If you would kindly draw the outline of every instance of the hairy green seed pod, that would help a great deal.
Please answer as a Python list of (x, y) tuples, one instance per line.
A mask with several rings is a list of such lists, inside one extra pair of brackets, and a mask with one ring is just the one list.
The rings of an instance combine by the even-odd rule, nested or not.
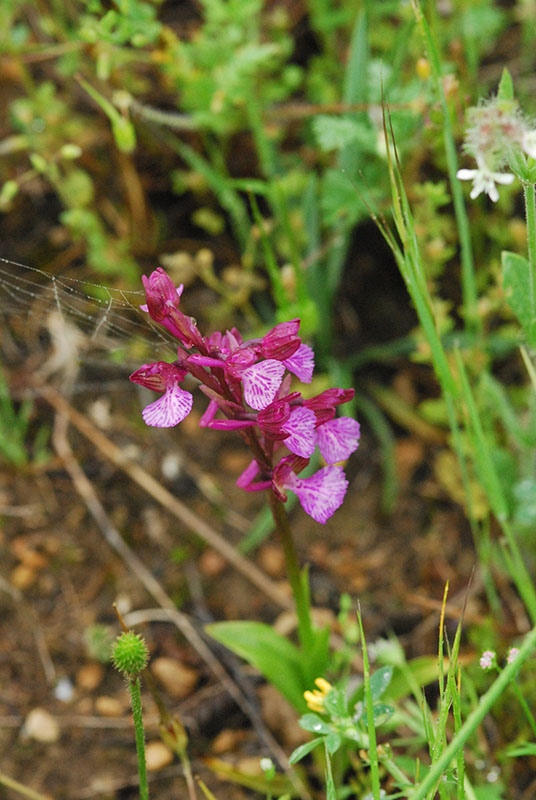
[(148, 660), (148, 648), (143, 638), (139, 635), (131, 631), (120, 634), (114, 645), (112, 651), (112, 659), (114, 666), (128, 677), (135, 677), (146, 667)]

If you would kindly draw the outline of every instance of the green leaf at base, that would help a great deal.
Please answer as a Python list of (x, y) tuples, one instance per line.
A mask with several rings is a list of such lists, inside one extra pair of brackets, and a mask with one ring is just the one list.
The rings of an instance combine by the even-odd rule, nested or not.
[(205, 631), (216, 640), (257, 668), (268, 681), (278, 689), (297, 710), (303, 711), (306, 706), (303, 696), (304, 691), (309, 688), (303, 674), (301, 654), (297, 647), (266, 624), (252, 621), (230, 621), (214, 623), (206, 626)]

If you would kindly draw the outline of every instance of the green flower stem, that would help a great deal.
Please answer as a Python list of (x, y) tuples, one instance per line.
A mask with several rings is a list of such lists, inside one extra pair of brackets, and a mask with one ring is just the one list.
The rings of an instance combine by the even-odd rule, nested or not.
[(366, 703), (366, 708), (367, 730), (369, 739), (368, 754), (370, 765), (372, 788), (372, 795), (375, 800), (380, 800), (381, 794), (381, 790), (379, 772), (379, 760), (374, 717), (374, 708), (373, 699), (370, 681), (370, 673), (368, 655), (361, 613), (359, 609), (357, 615), (361, 638), (363, 665), (364, 694)]
[(532, 321), (536, 325), (536, 209), (535, 184), (524, 183), (523, 186), (525, 203), (527, 226), (528, 247), (529, 263), (530, 267), (529, 276), (529, 287)]
[(451, 191), (460, 244), (462, 292), (466, 329), (480, 336), (482, 332), (482, 322), (478, 314), (478, 296), (469, 221), (466, 210), (461, 184), (456, 176), (458, 164), (456, 146), (450, 114), (442, 80), (441, 58), (435, 37), (425, 17), (418, 0), (412, 0), (413, 9), (427, 47), (435, 88), (438, 95), (442, 111), (444, 144)]
[(512, 687), (523, 710), (530, 726), (533, 734), (536, 738), (536, 721), (534, 716), (528, 704), (523, 695), (519, 686), (513, 681)]
[(460, 353), (456, 349), (455, 356), (468, 416), (473, 443), (473, 449), (476, 454), (475, 462), (481, 475), (491, 509), (499, 521), (503, 530), (506, 545), (503, 549), (507, 566), (530, 615), (532, 623), (536, 623), (536, 593), (532, 579), (526, 565), (518, 544), (515, 533), (508, 519), (509, 511), (505, 494), (490, 451), (489, 442), (485, 434), (463, 361)]
[(432, 766), (423, 781), (409, 797), (413, 800), (424, 800), (437, 785), (451, 761), (474, 733), (484, 718), (491, 710), (498, 700), (500, 696), (517, 674), (525, 661), (529, 657), (536, 647), (536, 626), (527, 634), (515, 660), (506, 666), (487, 692), (480, 699), (478, 704), (438, 759)]
[(146, 769), (144, 728), (142, 715), (140, 679), (137, 677), (128, 679), (128, 684), (130, 693), (133, 716), (134, 723), (140, 787), (140, 800), (148, 800), (149, 796)]
[(400, 787), (410, 787), (413, 785), (408, 777), (398, 766), (392, 757), (384, 754), (385, 748), (380, 746), (377, 751), (379, 760), (382, 765), (391, 775)]
[(298, 630), (300, 642), (305, 652), (309, 650), (313, 642), (313, 627), (311, 617), (310, 599), (308, 590), (307, 577), (301, 573), (295, 546), (284, 505), (274, 496), (273, 492), (269, 491), (269, 501), (276, 528), (280, 537), (284, 552), (287, 574), (295, 602), (298, 621)]

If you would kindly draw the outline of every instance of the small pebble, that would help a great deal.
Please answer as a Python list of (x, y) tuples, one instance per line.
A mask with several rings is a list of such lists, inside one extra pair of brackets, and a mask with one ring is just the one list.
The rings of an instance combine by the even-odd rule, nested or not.
[(245, 732), (240, 730), (225, 728), (219, 733), (213, 741), (211, 748), (213, 753), (217, 755), (234, 751), (245, 738)]
[(35, 570), (31, 567), (23, 563), (19, 563), (12, 571), (10, 576), (11, 584), (16, 588), (22, 591), (30, 587), (35, 581), (37, 576)]
[(59, 679), (56, 685), (54, 690), (54, 694), (57, 699), (62, 702), (69, 702), (73, 699), (74, 693), (74, 688), (72, 683), (70, 679), (65, 677)]
[(183, 466), (182, 460), (178, 453), (168, 453), (162, 458), (161, 465), (161, 470), (162, 474), (167, 480), (172, 481), (178, 478), (182, 472)]
[(173, 753), (162, 741), (154, 741), (147, 744), (145, 750), (147, 771), (156, 771), (161, 769), (170, 764), (173, 760)]
[(281, 547), (271, 544), (266, 544), (259, 550), (259, 565), (272, 577), (276, 577), (280, 578), (284, 573), (285, 567), (285, 563), (284, 554)]
[(95, 710), (97, 714), (107, 717), (120, 717), (123, 713), (123, 704), (118, 699), (108, 696), (99, 696), (95, 702)]
[(157, 678), (171, 697), (179, 699), (188, 696), (195, 686), (199, 679), (199, 675), (198, 671), (184, 665), (175, 659), (167, 657), (160, 657), (155, 659), (151, 663), (151, 670), (156, 678)]
[(202, 573), (207, 577), (216, 577), (226, 568), (226, 562), (222, 555), (210, 548), (203, 552), (199, 560), (199, 567)]
[(256, 756), (248, 756), (239, 760), (235, 766), (237, 771), (249, 776), (261, 776), (263, 773), (260, 762), (260, 758)]
[(101, 663), (91, 662), (82, 666), (78, 671), (76, 677), (76, 684), (82, 689), (86, 691), (92, 691), (98, 687), (102, 681), (104, 676), (104, 668)]
[(101, 398), (92, 403), (89, 409), (89, 416), (96, 425), (103, 430), (110, 430), (113, 423), (111, 415), (111, 406), (109, 398), (103, 399)]
[(25, 720), (22, 731), (23, 735), (27, 737), (43, 743), (53, 743), (59, 740), (60, 730), (57, 720), (49, 712), (42, 708), (36, 707), (30, 711)]

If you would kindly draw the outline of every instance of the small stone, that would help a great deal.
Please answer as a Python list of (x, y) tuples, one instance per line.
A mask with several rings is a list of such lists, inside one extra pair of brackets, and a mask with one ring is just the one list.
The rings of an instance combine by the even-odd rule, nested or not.
[(104, 667), (100, 664), (96, 662), (91, 662), (82, 666), (78, 671), (76, 675), (76, 682), (80, 689), (87, 691), (94, 691), (100, 684), (104, 677)]
[(94, 707), (92, 699), (90, 696), (86, 696), (79, 699), (76, 703), (76, 713), (88, 716), (94, 714)]
[(91, 404), (89, 408), (89, 415), (93, 422), (101, 429), (106, 431), (111, 429), (113, 424), (111, 413), (111, 404), (109, 398), (104, 399), (100, 398)]
[(118, 699), (108, 696), (99, 696), (95, 702), (95, 710), (97, 714), (107, 717), (120, 717), (123, 713), (123, 704)]
[(220, 732), (213, 741), (211, 749), (214, 754), (219, 755), (235, 751), (240, 743), (241, 744), (247, 734), (243, 731), (227, 728), (220, 731)]
[(30, 711), (26, 718), (22, 731), (25, 736), (40, 742), (49, 744), (58, 741), (60, 734), (60, 729), (57, 720), (47, 710), (37, 707)]
[(48, 559), (43, 554), (32, 548), (27, 548), (20, 554), (20, 561), (28, 567), (36, 571), (44, 569), (48, 564)]
[(11, 584), (16, 588), (23, 591), (31, 586), (35, 582), (37, 575), (34, 569), (26, 564), (20, 562), (12, 571), (10, 576)]
[(155, 741), (147, 743), (145, 750), (147, 771), (156, 771), (161, 769), (170, 764), (173, 760), (173, 753), (162, 741)]
[(199, 679), (199, 675), (198, 671), (184, 665), (172, 658), (166, 657), (160, 657), (151, 662), (151, 671), (170, 696), (177, 699), (183, 698), (189, 695), (195, 686)]
[(259, 564), (269, 576), (276, 578), (281, 578), (285, 570), (285, 560), (282, 548), (272, 544), (266, 544), (260, 549), (259, 556)]
[(260, 764), (261, 759), (257, 756), (248, 756), (239, 760), (235, 765), (236, 771), (249, 776), (262, 776), (263, 772)]
[(204, 551), (199, 560), (199, 567), (202, 573), (207, 577), (216, 577), (226, 568), (226, 561), (219, 553), (214, 550), (209, 548)]
[(171, 481), (178, 479), (183, 469), (183, 461), (178, 453), (168, 453), (162, 458), (161, 465), (161, 471), (163, 476), (166, 480)]
[(63, 677), (58, 680), (54, 690), (54, 694), (57, 699), (62, 702), (69, 702), (73, 699), (74, 695), (74, 689), (73, 685), (71, 681), (68, 677)]

